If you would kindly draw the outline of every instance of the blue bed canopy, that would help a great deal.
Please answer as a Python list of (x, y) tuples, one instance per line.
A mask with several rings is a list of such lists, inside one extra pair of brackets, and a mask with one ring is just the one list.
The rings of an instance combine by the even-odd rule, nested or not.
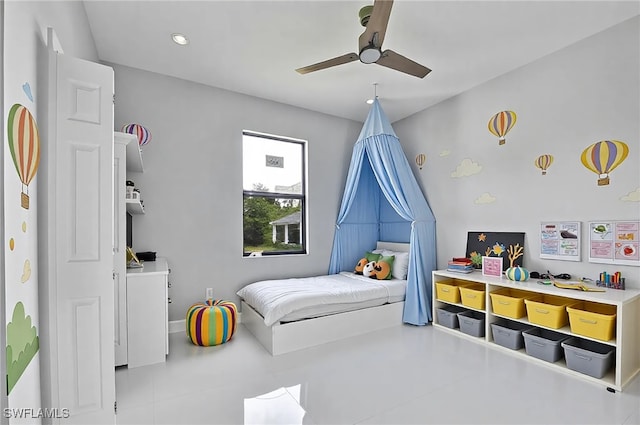
[(329, 273), (333, 274), (342, 271), (352, 271), (359, 259), (379, 241), (410, 243), (409, 264), (403, 322), (415, 325), (424, 325), (432, 320), (431, 307), (432, 279), (431, 272), (436, 268), (436, 233), (435, 218), (413, 174), (398, 138), (376, 98), (354, 147), (336, 227), (329, 269)]

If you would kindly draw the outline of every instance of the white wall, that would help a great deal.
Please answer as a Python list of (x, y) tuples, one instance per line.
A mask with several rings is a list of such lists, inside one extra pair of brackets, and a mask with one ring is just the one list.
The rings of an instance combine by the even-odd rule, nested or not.
[[(170, 321), (183, 319), (189, 305), (204, 300), (205, 288), (213, 287), (214, 297), (237, 301), (236, 291), (245, 284), (263, 279), (312, 275), (327, 272), (335, 224), (352, 149), (361, 127), (360, 123), (165, 76), (112, 64), (115, 70), (116, 90), (115, 122), (118, 129), (129, 123), (140, 123), (150, 130), (153, 139), (143, 147), (144, 173), (132, 173), (127, 176), (141, 192), (147, 214), (134, 216), (133, 247), (135, 251), (156, 251), (158, 256), (167, 257), (172, 271), (170, 295), (173, 302), (169, 307)], [(254, 258), (242, 258), (242, 130), (250, 130), (308, 140), (308, 167), (309, 255)]]
[[(521, 68), (493, 80), (394, 124), (394, 128), (410, 161), (419, 153), (425, 153), (428, 160), (421, 171), (413, 166), (437, 220), (438, 267), (444, 268), (451, 257), (465, 255), (467, 231), (510, 231), (526, 233), (524, 267), (536, 271), (566, 272), (578, 277), (597, 278), (599, 272), (620, 270), (627, 279), (627, 285), (640, 288), (640, 268), (588, 263), (585, 226), (592, 220), (640, 220), (640, 133), (639, 34), (640, 18), (636, 17)], [(583, 225), (582, 262), (540, 260), (539, 227), (541, 221), (581, 221)], [(585, 148), (599, 140), (623, 140), (629, 147), (629, 156), (610, 176), (609, 186), (596, 186), (597, 176), (582, 165), (580, 155)], [(502, 110), (514, 110), (518, 115), (517, 123), (507, 136), (505, 145), (498, 147), (497, 138), (487, 131), (488, 118)], [(455, 179), (450, 175), (464, 159), (472, 159), (482, 167), (480, 173)], [(542, 154), (551, 154), (556, 158), (545, 177), (534, 165), (534, 159)], [(474, 202), (486, 191), (496, 199), (486, 205)], [(621, 200), (634, 191), (636, 202)]]
[[(6, 373), (6, 315), (0, 315), (0, 377), (4, 378), (0, 380), (0, 408), (4, 408), (8, 406), (7, 390)], [(6, 308), (5, 299), (5, 268), (4, 264), (5, 260), (4, 211), (4, 184), (0, 185), (0, 240), (2, 243), (0, 246), (0, 277), (0, 305), (3, 309)], [(0, 0), (0, 87), (4, 88), (4, 32), (5, 27), (4, 12), (4, 1)], [(4, 121), (5, 113), (4, 98), (0, 98), (0, 109), (2, 112), (2, 120), (0, 120), (0, 134), (5, 134), (5, 126)], [(4, 176), (4, 149), (0, 149), (0, 175)], [(9, 419), (0, 416), (0, 424), (7, 424)]]
[[(46, 76), (46, 64), (43, 66), (47, 27), (54, 27), (66, 54), (93, 61), (97, 61), (97, 54), (83, 5), (79, 1), (56, 2), (5, 1), (2, 19), (3, 43), (2, 120), (4, 126), (7, 121), (9, 109), (15, 104), (20, 104), (28, 108), (38, 124), (42, 136), (43, 111), (47, 109), (41, 100), (44, 96), (42, 83)], [(40, 349), (31, 360), (9, 395), (7, 402), (11, 408), (29, 408), (36, 409), (42, 405), (47, 406), (47, 394), (41, 402), (41, 375), (47, 376), (47, 356), (43, 341), (43, 328), (47, 325), (39, 321), (42, 306), (38, 304), (42, 288), (38, 289), (37, 226), (37, 200), (38, 174), (28, 186), (30, 205), (28, 210), (20, 206), (21, 183), (10, 156), (6, 133), (3, 128), (3, 142), (2, 155), (3, 164), (2, 205), (3, 221), (2, 254), (5, 266), (2, 278), (4, 295), (2, 309), (5, 323), (10, 322), (16, 303), (21, 302), (25, 307), (25, 311), (40, 338)], [(6, 344), (3, 322), (3, 337), (1, 347), (4, 356)], [(25, 88), (25, 83), (29, 83), (31, 98)], [(46, 139), (41, 138), (41, 143), (46, 143)], [(1, 364), (6, 365), (3, 356)], [(36, 423), (40, 421), (35, 419), (30, 423)]]

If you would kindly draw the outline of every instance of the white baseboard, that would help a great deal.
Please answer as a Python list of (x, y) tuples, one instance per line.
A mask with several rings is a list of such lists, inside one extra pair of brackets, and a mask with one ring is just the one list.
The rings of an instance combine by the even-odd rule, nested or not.
[[(185, 318), (181, 320), (169, 321), (168, 333), (172, 333), (185, 332), (186, 330), (186, 323)], [(242, 313), (238, 312), (237, 321), (238, 324), (241, 323), (241, 319)]]
[(170, 321), (169, 320), (169, 325), (168, 332), (171, 333), (185, 332), (186, 321), (183, 318), (182, 320)]

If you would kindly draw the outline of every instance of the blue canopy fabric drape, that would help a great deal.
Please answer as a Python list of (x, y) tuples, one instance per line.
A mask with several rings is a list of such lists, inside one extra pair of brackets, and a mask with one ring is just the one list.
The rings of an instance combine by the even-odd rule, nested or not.
[(415, 325), (424, 325), (432, 320), (431, 308), (432, 278), (431, 272), (436, 268), (436, 237), (435, 218), (411, 170), (398, 138), (381, 108), (376, 98), (354, 147), (336, 227), (329, 269), (330, 274), (352, 270), (365, 251), (373, 248), (378, 240), (410, 243), (409, 264), (403, 322)]

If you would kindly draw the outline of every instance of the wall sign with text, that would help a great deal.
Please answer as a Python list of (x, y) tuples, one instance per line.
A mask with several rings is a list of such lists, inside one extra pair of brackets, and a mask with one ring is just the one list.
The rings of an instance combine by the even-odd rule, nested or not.
[(268, 167), (284, 168), (284, 157), (280, 156), (266, 155), (265, 158), (265, 166)]

